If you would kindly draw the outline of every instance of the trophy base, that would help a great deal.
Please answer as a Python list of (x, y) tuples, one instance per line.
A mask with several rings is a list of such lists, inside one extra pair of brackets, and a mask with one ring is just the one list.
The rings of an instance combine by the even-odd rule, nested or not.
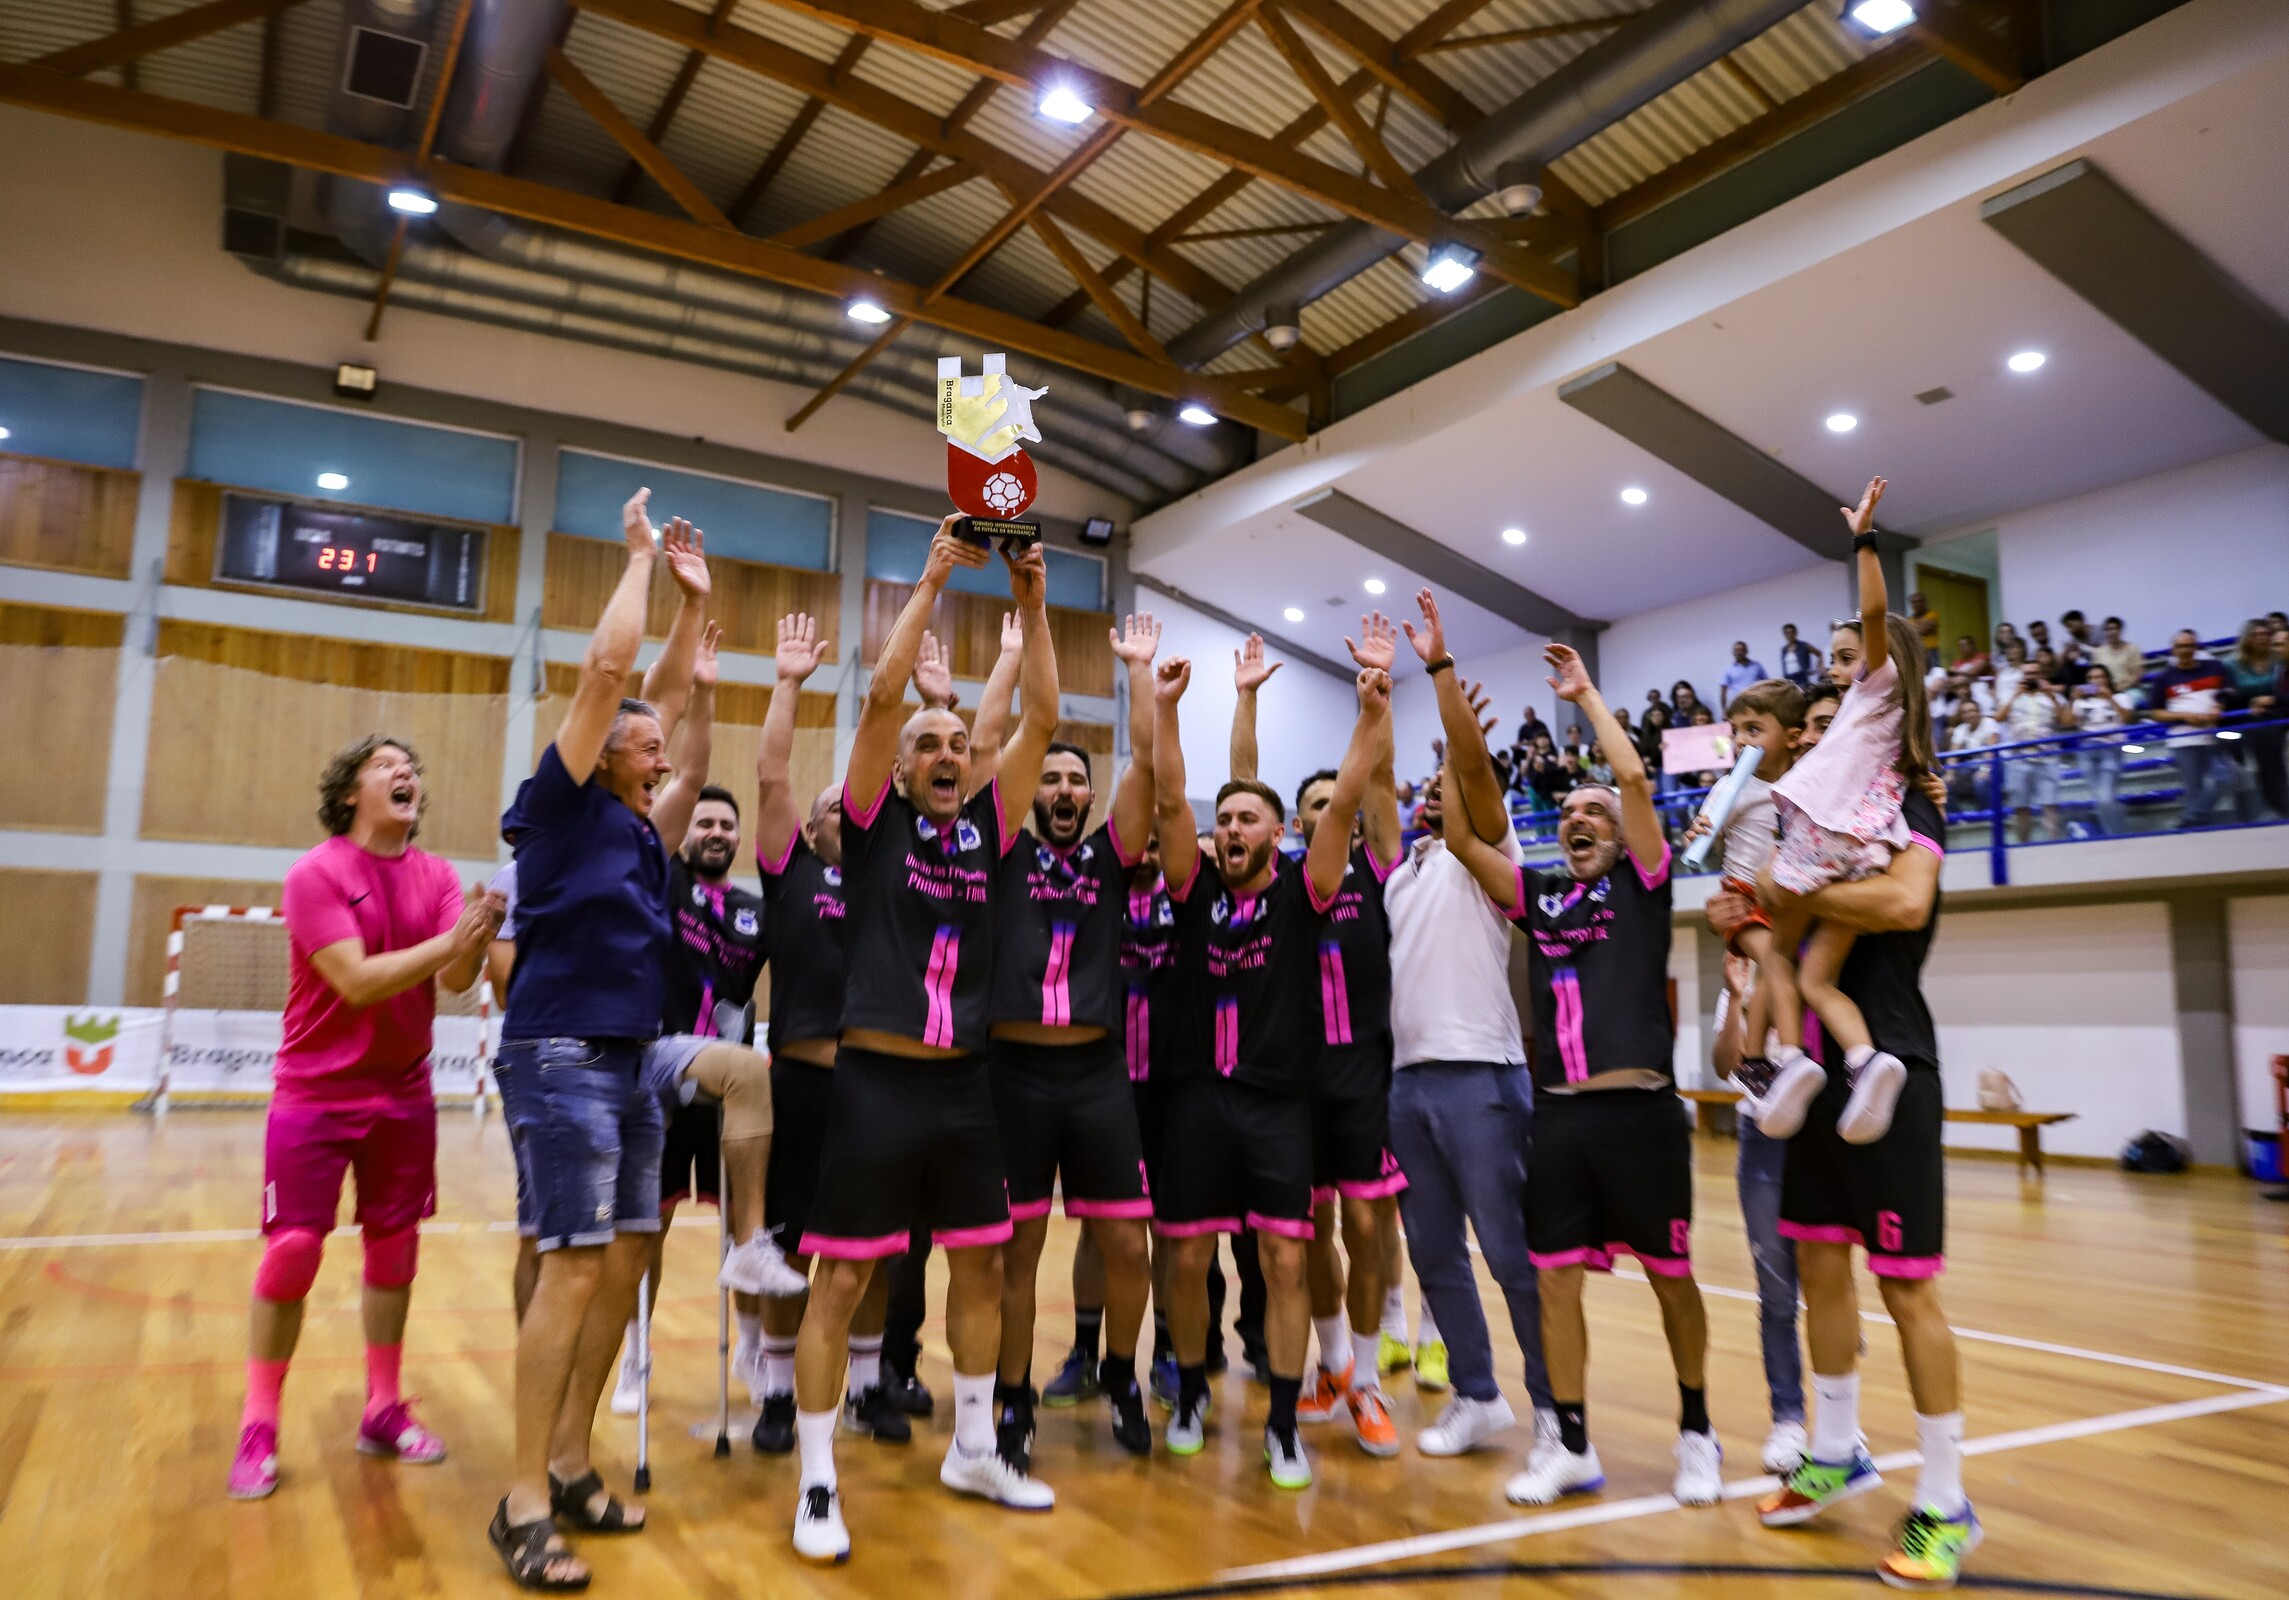
[(1020, 544), (1038, 542), (1041, 536), (1040, 523), (1030, 521), (966, 516), (960, 520), (954, 531), (958, 537), (980, 545), (991, 545), (996, 539)]

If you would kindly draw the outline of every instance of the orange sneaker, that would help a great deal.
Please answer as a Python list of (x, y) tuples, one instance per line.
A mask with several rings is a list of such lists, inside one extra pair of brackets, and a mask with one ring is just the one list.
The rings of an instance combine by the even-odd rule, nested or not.
[(1317, 1369), (1311, 1386), (1299, 1395), (1296, 1415), (1300, 1423), (1327, 1423), (1342, 1415), (1352, 1375), (1351, 1367), (1347, 1367), (1342, 1374), (1331, 1374), (1323, 1367)]
[(1370, 1456), (1381, 1458), (1395, 1457), (1400, 1451), (1400, 1443), (1396, 1428), (1389, 1414), (1386, 1399), (1379, 1387), (1371, 1385), (1350, 1389), (1347, 1398), (1360, 1446)]

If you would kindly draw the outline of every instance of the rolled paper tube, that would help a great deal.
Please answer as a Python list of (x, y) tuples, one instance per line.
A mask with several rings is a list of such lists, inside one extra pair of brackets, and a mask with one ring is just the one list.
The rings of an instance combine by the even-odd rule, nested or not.
[(1700, 869), (1720, 839), (1733, 807), (1763, 758), (1764, 752), (1757, 747), (1744, 745), (1739, 751), (1734, 768), (1710, 790), (1698, 814), (1709, 821), (1709, 831), (1693, 843), (1684, 854), (1683, 862), (1690, 869)]

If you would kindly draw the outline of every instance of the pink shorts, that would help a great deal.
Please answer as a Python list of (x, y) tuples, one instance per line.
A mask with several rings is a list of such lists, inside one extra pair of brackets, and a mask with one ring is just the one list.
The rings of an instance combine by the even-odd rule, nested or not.
[(400, 1233), (435, 1213), (436, 1112), (433, 1098), (421, 1096), (336, 1102), (274, 1097), (266, 1128), (262, 1229), (266, 1234), (292, 1228), (326, 1234), (336, 1226), (344, 1170), (355, 1169), (357, 1223), (378, 1233)]
[(1865, 840), (1818, 826), (1806, 813), (1792, 806), (1782, 806), (1782, 834), (1770, 862), (1773, 882), (1795, 895), (1807, 895), (1831, 883), (1854, 881), (1888, 870), (1894, 855), (1892, 846), (1881, 840)]

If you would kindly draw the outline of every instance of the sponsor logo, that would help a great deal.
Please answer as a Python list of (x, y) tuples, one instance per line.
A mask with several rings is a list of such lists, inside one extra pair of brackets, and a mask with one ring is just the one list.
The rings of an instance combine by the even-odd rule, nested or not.
[(71, 1072), (84, 1076), (97, 1076), (108, 1070), (114, 1059), (114, 1043), (120, 1030), (118, 1016), (98, 1016), (91, 1013), (85, 1016), (67, 1016), (62, 1030), (66, 1038), (65, 1063)]
[(735, 911), (732, 924), (735, 935), (742, 937), (755, 937), (759, 931), (759, 921), (753, 909), (742, 907)]
[(958, 820), (955, 836), (957, 849), (965, 851), (981, 848), (982, 844), (982, 836), (973, 822), (966, 818)]

